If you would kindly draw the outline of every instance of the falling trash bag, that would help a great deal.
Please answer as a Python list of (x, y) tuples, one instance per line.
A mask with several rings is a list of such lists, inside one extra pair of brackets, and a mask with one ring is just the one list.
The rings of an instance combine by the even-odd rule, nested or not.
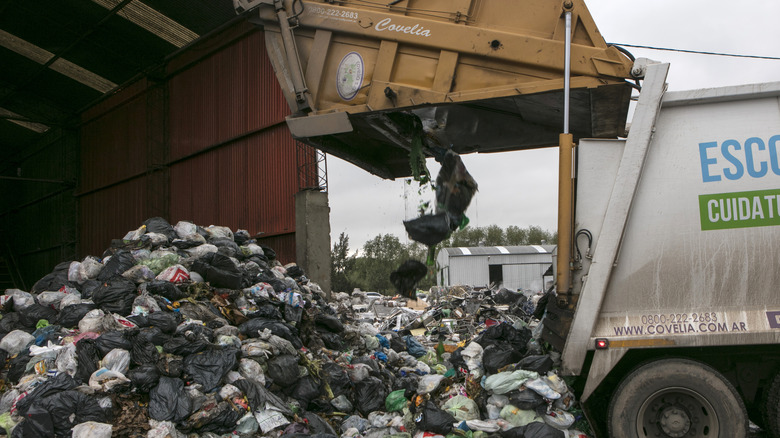
[(415, 241), (430, 246), (434, 246), (447, 238), (450, 234), (452, 230), (450, 225), (450, 221), (446, 213), (440, 213), (433, 215), (424, 215), (412, 220), (402, 222), (405, 228), (410, 237)]
[(395, 271), (390, 274), (390, 280), (400, 295), (410, 298), (414, 298), (415, 286), (427, 274), (428, 270), (425, 264), (416, 260), (407, 260)]
[(441, 161), (442, 166), (436, 179), (436, 191), (437, 211), (446, 211), (454, 225), (453, 230), (463, 222), (464, 214), (470, 203), (478, 187), (476, 182), (467, 170), (459, 155), (450, 150), (448, 150)]

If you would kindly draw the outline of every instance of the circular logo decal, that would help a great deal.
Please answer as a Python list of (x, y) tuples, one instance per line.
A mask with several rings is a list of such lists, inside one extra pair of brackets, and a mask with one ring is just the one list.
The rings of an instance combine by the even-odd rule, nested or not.
[(362, 58), (357, 52), (350, 52), (342, 59), (339, 65), (336, 78), (337, 80), (337, 90), (341, 98), (345, 100), (351, 100), (356, 96), (362, 85), (364, 72), (364, 66)]

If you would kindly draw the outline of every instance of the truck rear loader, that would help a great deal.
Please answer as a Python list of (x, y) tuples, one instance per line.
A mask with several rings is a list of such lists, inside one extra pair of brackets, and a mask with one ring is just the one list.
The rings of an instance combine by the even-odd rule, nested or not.
[[(581, 0), (433, 0), (369, 1), (233, 0), (236, 8), (264, 28), (267, 50), (292, 113), (287, 120), (293, 137), (387, 179), (411, 175), (409, 163), (451, 149), (458, 153), (489, 152), (559, 146), (559, 215), (555, 297), (548, 303), (543, 323), (543, 339), (562, 352), (562, 374), (578, 377), (579, 399), (598, 437), (746, 437), (751, 419), (774, 437), (780, 437), (780, 184), (780, 82), (681, 92), (666, 92), (667, 64), (640, 59), (605, 43)], [(640, 90), (627, 130), (632, 90)]]

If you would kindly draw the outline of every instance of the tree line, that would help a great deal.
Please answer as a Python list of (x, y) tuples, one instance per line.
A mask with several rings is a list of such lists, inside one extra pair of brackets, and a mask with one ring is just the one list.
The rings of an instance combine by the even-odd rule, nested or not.
[[(331, 255), (331, 289), (336, 292), (350, 292), (356, 288), (365, 291), (374, 291), (389, 295), (395, 295), (395, 289), (390, 280), (390, 273), (397, 269), (405, 260), (414, 259), (425, 263), (428, 256), (428, 247), (414, 241), (404, 245), (397, 236), (390, 234), (380, 234), (365, 243), (362, 249), (352, 253), (349, 247), (349, 236), (342, 232), (332, 248)], [(499, 246), (513, 246), (557, 243), (557, 233), (552, 233), (536, 226), (525, 228), (510, 226), (505, 229), (495, 225), (484, 227), (467, 227), (454, 232), (436, 247), (437, 252), (440, 248), (453, 247)], [(430, 274), (418, 283), (418, 289), (427, 290), (436, 283), (434, 272)]]

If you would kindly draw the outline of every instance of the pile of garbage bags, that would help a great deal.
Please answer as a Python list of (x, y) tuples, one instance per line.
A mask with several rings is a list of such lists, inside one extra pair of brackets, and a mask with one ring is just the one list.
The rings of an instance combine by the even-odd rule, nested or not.
[(457, 332), (440, 318), (417, 318), (390, 329), (377, 322), (356, 320), (338, 304), (350, 299), (346, 293), (335, 294), (332, 300), (294, 264), (281, 265), (272, 249), (257, 243), (246, 231), (181, 222), (173, 226), (161, 218), (153, 218), (113, 242), (103, 255), (59, 264), (28, 291), (9, 289), (0, 298), (0, 391), (0, 432), (12, 437), (260, 437), (516, 437), (539, 438), (585, 437), (586, 424), (569, 387), (555, 372), (556, 354), (544, 352), (537, 339), (540, 328), (535, 318), (485, 318), (467, 334)]

